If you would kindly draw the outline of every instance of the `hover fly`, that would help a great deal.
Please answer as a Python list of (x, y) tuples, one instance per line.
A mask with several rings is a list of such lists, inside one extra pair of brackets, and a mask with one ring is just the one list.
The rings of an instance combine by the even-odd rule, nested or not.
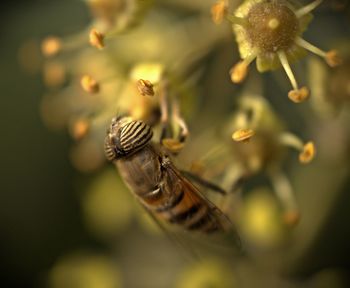
[(151, 214), (154, 218), (163, 220), (168, 223), (175, 224), (187, 230), (198, 231), (206, 233), (229, 230), (232, 226), (228, 218), (215, 205), (202, 195), (199, 191), (174, 165), (162, 147), (157, 145), (151, 141), (153, 134), (151, 127), (143, 122), (138, 120), (133, 120), (129, 117), (113, 118), (105, 139), (105, 152), (107, 159), (115, 164), (128, 188)]

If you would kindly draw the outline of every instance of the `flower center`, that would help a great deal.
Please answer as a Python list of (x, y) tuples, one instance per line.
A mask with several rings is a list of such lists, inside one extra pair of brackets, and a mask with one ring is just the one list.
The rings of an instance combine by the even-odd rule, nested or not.
[(247, 17), (248, 23), (246, 30), (248, 38), (252, 46), (258, 49), (261, 53), (268, 52), (275, 52), (287, 49), (292, 45), (297, 34), (299, 25), (298, 20), (294, 12), (286, 6), (277, 2), (262, 2), (264, 3), (259, 3), (253, 6), (250, 10)]

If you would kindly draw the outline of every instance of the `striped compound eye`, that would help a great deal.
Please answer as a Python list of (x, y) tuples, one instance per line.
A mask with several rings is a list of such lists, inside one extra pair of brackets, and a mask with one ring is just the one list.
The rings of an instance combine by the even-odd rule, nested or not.
[(153, 132), (150, 126), (141, 121), (132, 121), (121, 127), (119, 140), (119, 144), (121, 149), (123, 153), (128, 154), (133, 152), (141, 148), (147, 144), (151, 139), (153, 135)]
[(112, 142), (112, 140), (110, 135), (109, 132), (105, 138), (104, 144), (104, 148), (105, 156), (108, 161), (114, 161), (112, 160), (116, 159), (116, 155), (115, 146)]

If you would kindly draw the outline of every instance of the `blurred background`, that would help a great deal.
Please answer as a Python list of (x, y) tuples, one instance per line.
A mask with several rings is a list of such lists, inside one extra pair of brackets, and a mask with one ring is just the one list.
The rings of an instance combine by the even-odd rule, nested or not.
[[(52, 85), (45, 70), (49, 61), (40, 54), (40, 43), (48, 35), (86, 37), (93, 18), (86, 1), (56, 0), (22, 0), (1, 2), (1, 46), (0, 85), (2, 93), (1, 116), (0, 255), (1, 287), (238, 287), (350, 287), (349, 209), (350, 197), (349, 61), (350, 35), (348, 1), (326, 1), (315, 11), (313, 20), (305, 34), (305, 38), (325, 49), (337, 48), (344, 56), (344, 66), (331, 70), (313, 56), (308, 56), (295, 66), (297, 78), (319, 94), (304, 105), (295, 105), (286, 98), (289, 85), (282, 70), (260, 74), (252, 67), (247, 82), (237, 86), (230, 82), (228, 71), (239, 58), (233, 34), (229, 25), (214, 26), (210, 17), (211, 1), (158, 0), (136, 16), (136, 23), (111, 40), (110, 47), (101, 52), (80, 44), (71, 51), (63, 51), (57, 63), (63, 63), (70, 77)], [(241, 95), (259, 94), (273, 111), (286, 128), (306, 140), (313, 139), (317, 148), (316, 159), (306, 167), (297, 162), (297, 152), (290, 150), (278, 164), (290, 180), (301, 217), (297, 226), (290, 227), (281, 221), (281, 204), (263, 174), (263, 169), (245, 185), (237, 211), (229, 211), (241, 235), (244, 248), (243, 256), (229, 250), (231, 243), (213, 245), (202, 239), (185, 239), (187, 249), (183, 249), (169, 240), (144, 213), (124, 186), (113, 166), (105, 162), (101, 143), (110, 118), (127, 97), (116, 99), (109, 95), (127, 95), (128, 91), (118, 92), (128, 80), (129, 74), (139, 63), (154, 62), (169, 66), (176, 59), (180, 66), (175, 78), (187, 84), (178, 84), (183, 114), (189, 124), (191, 135), (178, 161), (185, 169), (198, 160), (227, 135), (229, 140), (233, 130), (227, 130), (233, 114), (239, 112)], [(73, 85), (84, 72), (108, 79), (110, 69), (118, 80), (102, 91), (100, 96), (84, 94)], [(75, 115), (102, 118), (82, 141), (69, 126)], [(322, 97), (335, 94), (341, 99), (325, 101)], [(194, 64), (182, 70), (181, 62), (193, 63), (187, 59), (195, 59)], [(195, 260), (187, 250), (196, 250), (201, 260)], [(66, 39), (73, 47), (76, 40)], [(235, 8), (241, 1), (232, 1)], [(221, 175), (217, 181), (231, 175)], [(99, 107), (97, 112), (90, 107)]]

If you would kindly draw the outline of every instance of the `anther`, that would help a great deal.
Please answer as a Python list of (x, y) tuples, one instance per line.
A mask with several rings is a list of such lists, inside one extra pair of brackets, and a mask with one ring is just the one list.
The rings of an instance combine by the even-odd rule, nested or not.
[(237, 142), (245, 142), (249, 140), (255, 135), (255, 131), (251, 129), (240, 129), (236, 131), (232, 134), (232, 139)]
[(305, 100), (309, 98), (310, 93), (308, 88), (304, 87), (302, 87), (302, 88), (294, 90), (289, 91), (288, 96), (289, 99), (295, 103), (301, 103), (305, 101)]
[(301, 47), (325, 59), (325, 60), (329, 66), (334, 67), (339, 65), (343, 62), (341, 58), (336, 50), (331, 50), (328, 52), (326, 52), (322, 50), (303, 39), (299, 37), (296, 39), (296, 43)]
[(50, 36), (43, 40), (41, 44), (41, 50), (44, 56), (49, 57), (55, 56), (57, 54), (61, 51), (62, 47), (62, 42), (60, 38), (54, 36)]
[(309, 141), (311, 142), (306, 143), (303, 147), (303, 149), (299, 155), (299, 161), (304, 164), (307, 164), (312, 161), (316, 153), (316, 150), (313, 142)]
[(311, 141), (310, 141), (305, 144), (303, 142), (300, 138), (293, 134), (288, 132), (284, 132), (286, 133), (283, 133), (279, 136), (281, 144), (291, 147), (299, 151), (299, 161), (304, 164), (306, 164), (312, 161), (316, 153), (316, 150), (313, 142)]
[(339, 55), (337, 50), (331, 50), (325, 54), (325, 59), (327, 63), (330, 67), (335, 67), (341, 65), (343, 61), (341, 57)]
[(221, 24), (223, 20), (227, 14), (228, 8), (227, 1), (223, 0), (219, 0), (218, 2), (214, 4), (211, 8), (211, 13), (213, 22), (217, 25)]
[(287, 57), (284, 51), (278, 51), (278, 56), (281, 63), (290, 81), (293, 88), (288, 94), (289, 99), (293, 101), (295, 103), (300, 103), (306, 100), (309, 96), (309, 90), (305, 87), (299, 88), (293, 72), (291, 68)]
[(233, 66), (229, 72), (230, 73), (231, 81), (234, 83), (241, 83), (247, 76), (248, 71), (248, 67), (247, 63), (244, 60), (237, 63)]
[(155, 93), (153, 88), (153, 84), (148, 80), (139, 79), (137, 82), (137, 88), (139, 92), (142, 96), (154, 96)]
[(299, 18), (300, 18), (311, 12), (313, 10), (318, 6), (320, 5), (323, 0), (317, 0), (301, 8), (297, 11), (296, 10), (295, 15)]
[(105, 35), (97, 30), (97, 29), (94, 28), (90, 30), (89, 37), (89, 41), (92, 46), (97, 48), (101, 50), (102, 49), (105, 47), (104, 42)]
[(84, 75), (81, 79), (80, 83), (83, 90), (89, 93), (95, 94), (93, 93), (98, 93), (100, 89), (100, 85), (99, 84), (95, 79), (88, 75)]
[(252, 61), (256, 58), (256, 54), (253, 53), (251, 54), (243, 60), (242, 60), (237, 63), (231, 68), (229, 72), (231, 79), (232, 82), (235, 83), (240, 83), (247, 77), (248, 71), (249, 66)]

